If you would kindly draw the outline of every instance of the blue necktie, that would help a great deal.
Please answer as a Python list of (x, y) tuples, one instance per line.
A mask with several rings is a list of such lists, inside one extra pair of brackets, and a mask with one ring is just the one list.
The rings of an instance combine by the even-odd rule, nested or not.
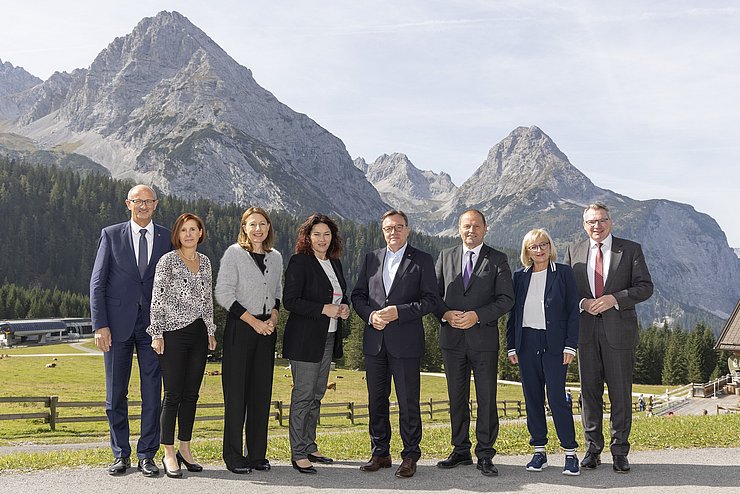
[(467, 289), (471, 278), (474, 266), (473, 265), (473, 251), (467, 251), (466, 254), (467, 258), (463, 273), (464, 288)]
[(141, 277), (143, 278), (147, 268), (148, 264), (148, 246), (146, 237), (147, 229), (141, 229), (140, 231), (139, 248), (138, 267)]

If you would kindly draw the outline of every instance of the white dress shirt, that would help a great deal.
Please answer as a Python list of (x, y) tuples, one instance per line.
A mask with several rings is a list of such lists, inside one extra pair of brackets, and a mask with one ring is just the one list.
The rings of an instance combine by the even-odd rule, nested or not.
[[(589, 250), (587, 267), (588, 279), (592, 294), (595, 294), (595, 266), (598, 244), (590, 238), (589, 240), (590, 248)], [(604, 286), (606, 286), (611, 257), (612, 235), (610, 234), (602, 243), (601, 249), (603, 258), (603, 280)]]
[[(473, 249), (469, 249), (463, 244), (462, 260), (461, 273), (464, 276), (465, 267), (467, 258), (467, 252), (472, 250), (473, 254), (472, 257), (473, 271), (475, 267), (483, 244), (483, 242)], [(472, 276), (472, 271), (471, 274)]]
[(384, 287), (386, 295), (388, 294), (394, 280), (408, 244), (406, 243), (395, 253), (389, 248), (387, 248), (384, 261), (383, 276)]
[[(131, 229), (131, 235), (135, 257), (138, 265), (139, 257), (139, 250), (140, 230), (143, 228), (132, 220), (130, 221)], [(154, 225), (151, 220), (145, 228), (146, 232), (147, 248), (147, 264), (151, 257), (153, 251), (154, 237)]]

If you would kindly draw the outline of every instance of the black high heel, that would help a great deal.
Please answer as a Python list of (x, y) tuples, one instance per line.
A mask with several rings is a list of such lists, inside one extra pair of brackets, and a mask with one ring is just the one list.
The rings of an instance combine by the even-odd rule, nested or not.
[[(162, 463), (166, 476), (170, 478), (182, 478), (183, 474), (180, 468), (179, 469), (170, 471), (167, 467), (164, 457), (162, 459)], [(179, 461), (178, 464), (179, 466)]]
[(199, 464), (195, 462), (190, 463), (184, 459), (184, 458), (178, 450), (176, 454), (176, 458), (179, 466), (184, 464), (189, 472), (201, 472), (204, 468)]
[(299, 466), (296, 462), (296, 461), (291, 460), (291, 461), (293, 468), (304, 474), (316, 474), (317, 472), (316, 468), (314, 466), (304, 467)]

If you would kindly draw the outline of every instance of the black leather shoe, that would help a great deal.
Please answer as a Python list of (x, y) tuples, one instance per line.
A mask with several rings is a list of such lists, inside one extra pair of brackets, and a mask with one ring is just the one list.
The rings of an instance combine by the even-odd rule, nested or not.
[(308, 460), (314, 463), (328, 464), (332, 464), (334, 461), (333, 459), (325, 456), (316, 456), (312, 454), (308, 454), (307, 456)]
[(176, 458), (179, 466), (184, 464), (189, 472), (200, 472), (204, 469), (201, 465), (195, 462), (190, 463), (184, 459), (184, 458), (178, 450), (176, 454)]
[(306, 467), (302, 467), (298, 465), (295, 461), (291, 461), (293, 468), (299, 471), (300, 473), (305, 474), (316, 474), (317, 472), (316, 468), (312, 466)]
[(234, 467), (227, 465), (227, 470), (235, 474), (248, 474), (252, 473), (252, 468), (248, 466), (244, 466)]
[(253, 464), (253, 468), (254, 470), (263, 471), (267, 471), (271, 470), (271, 466), (268, 460), (264, 459), (263, 460), (259, 460)]
[(146, 477), (153, 477), (158, 476), (160, 472), (158, 468), (154, 462), (152, 458), (147, 458), (139, 460), (137, 469)]
[(597, 468), (597, 466), (601, 464), (600, 454), (589, 451), (586, 454), (584, 458), (581, 462), (581, 467), (588, 469), (593, 469)]
[(114, 462), (109, 466), (107, 470), (108, 474), (113, 475), (117, 475), (124, 474), (127, 469), (131, 467), (130, 457), (118, 457), (120, 458), (115, 458)]
[(168, 470), (168, 469), (165, 461), (163, 457), (162, 462), (163, 468), (166, 476), (170, 478), (182, 478), (183, 476), (182, 470), (179, 467), (179, 459), (178, 462), (178, 468), (174, 470)]
[(630, 470), (630, 465), (626, 455), (613, 455), (613, 468), (615, 472), (620, 473), (628, 473)]
[(459, 465), (472, 465), (473, 463), (472, 458), (469, 454), (467, 455), (456, 453), (454, 452), (449, 455), (447, 459), (438, 462), (437, 467), (445, 469), (450, 469), (455, 467)]
[(494, 476), (498, 476), (498, 470), (492, 462), (492, 458), (479, 458), (477, 464), (477, 469), (480, 470), (483, 475), (492, 477)]

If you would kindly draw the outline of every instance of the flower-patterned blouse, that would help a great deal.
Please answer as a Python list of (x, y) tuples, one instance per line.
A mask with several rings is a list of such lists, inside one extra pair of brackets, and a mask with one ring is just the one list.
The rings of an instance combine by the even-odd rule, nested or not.
[(171, 251), (161, 257), (157, 264), (154, 279), (150, 316), (150, 325), (146, 331), (153, 339), (162, 338), (163, 332), (181, 329), (200, 318), (205, 322), (209, 336), (214, 336), (216, 327), (213, 318), (212, 273), (211, 263), (206, 255), (198, 253), (200, 264), (197, 273), (191, 272), (176, 251)]

